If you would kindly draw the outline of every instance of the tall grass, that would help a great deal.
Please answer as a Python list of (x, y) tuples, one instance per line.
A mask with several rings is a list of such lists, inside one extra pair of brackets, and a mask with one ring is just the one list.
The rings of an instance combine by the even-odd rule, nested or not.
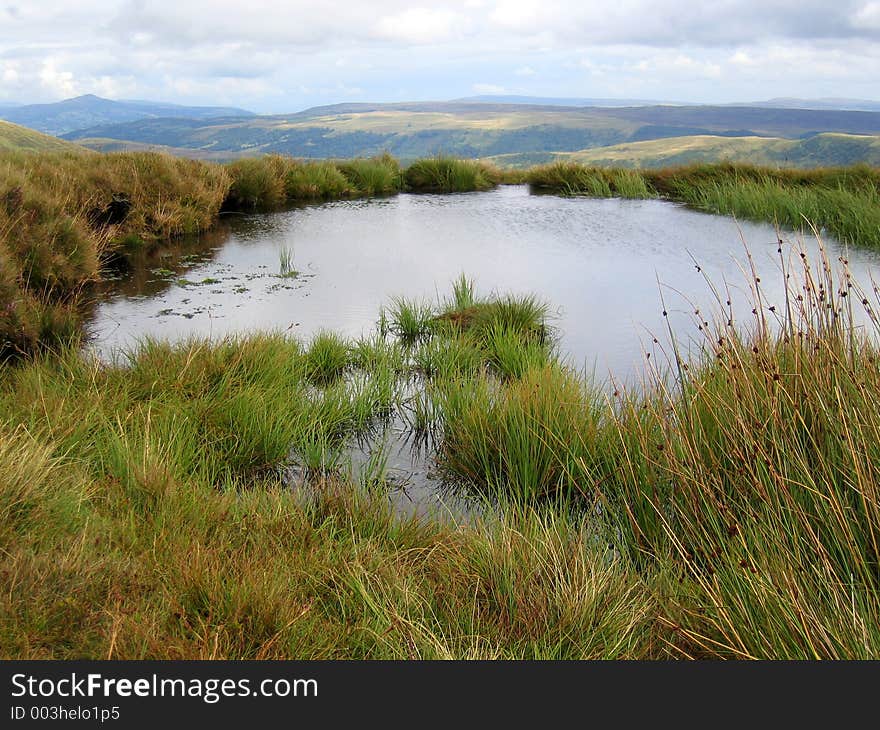
[(869, 658), (880, 652), (880, 553), (877, 546), (880, 533), (880, 419), (873, 404), (880, 395), (878, 297), (858, 291), (843, 268), (839, 273), (824, 259), (811, 266), (804, 257), (803, 269), (782, 271), (789, 289), (789, 308), (770, 321), (756, 298), (754, 328), (736, 331), (719, 311), (716, 325), (704, 326), (706, 359), (679, 370), (674, 383), (651, 371), (646, 389), (605, 401), (587, 383), (555, 365), (527, 368), (506, 380), (485, 377), (434, 382), (428, 393), (432, 405), (420, 404), (441, 434), (440, 465), (477, 487), (532, 500), (558, 497), (579, 503), (606, 527), (605, 538), (633, 560), (634, 569), (655, 571), (675, 579), (657, 617), (669, 631), (668, 640), (680, 655), (767, 658)]
[(439, 157), (417, 160), (405, 170), (405, 182), (407, 189), (416, 192), (452, 193), (485, 190), (495, 186), (500, 179), (500, 175), (486, 164), (471, 160), (464, 160), (450, 157), (438, 156)]
[[(339, 380), (319, 391), (306, 382), (316, 345), (304, 352), (295, 342), (272, 336), (214, 344), (196, 342), (175, 346), (147, 342), (124, 364), (110, 366), (84, 360), (73, 352), (4, 370), (0, 382), (0, 547), (4, 554), (0, 599), (0, 655), (9, 658), (500, 658), (602, 658), (647, 656), (655, 644), (652, 598), (619, 559), (593, 552), (586, 523), (524, 506), (468, 528), (395, 516), (388, 506), (332, 479), (338, 433), (354, 428), (355, 403), (378, 392)], [(286, 487), (281, 465), (291, 458), (318, 474), (306, 500)], [(396, 360), (393, 348), (363, 342), (358, 349), (365, 361)]]
[(826, 230), (840, 240), (851, 244), (880, 247), (880, 172), (867, 166), (856, 166), (849, 168), (821, 168), (814, 170), (786, 170), (725, 163), (697, 165), (661, 170), (628, 170), (588, 167), (574, 163), (561, 162), (531, 169), (528, 174), (528, 182), (534, 190), (566, 195), (583, 195), (597, 197), (653, 198), (659, 196), (685, 203), (697, 209), (768, 222), (809, 233), (812, 227)]
[(79, 328), (78, 298), (83, 288), (100, 277), (103, 266), (123, 265), (132, 247), (140, 247), (174, 236), (204, 231), (214, 223), (232, 180), (222, 167), (156, 154), (127, 153), (98, 155), (82, 152), (33, 154), (4, 152), (0, 156), (0, 358), (11, 351), (29, 352), (41, 345), (53, 346), (69, 339)]
[(353, 188), (361, 195), (368, 196), (389, 195), (400, 191), (402, 186), (402, 173), (399, 163), (391, 155), (386, 154), (378, 157), (367, 159), (357, 159), (338, 163), (338, 168)]
[(636, 170), (589, 167), (574, 163), (559, 162), (534, 168), (527, 173), (527, 181), (534, 190), (566, 195), (582, 195), (598, 197), (651, 198), (657, 196), (656, 192), (642, 173)]
[[(0, 537), (6, 566), (0, 577), (0, 654), (18, 657), (533, 657), (876, 658), (880, 652), (880, 415), (880, 323), (878, 294), (860, 292), (844, 270), (798, 257), (798, 268), (783, 270), (789, 304), (771, 315), (758, 305), (751, 329), (735, 330), (722, 313), (704, 328), (704, 356), (666, 377), (650, 370), (643, 388), (607, 395), (556, 359), (537, 303), (527, 298), (479, 297), (464, 278), (449, 301), (419, 319), (430, 324), (423, 338), (406, 347), (381, 337), (352, 343), (324, 334), (305, 347), (274, 334), (218, 343), (144, 344), (124, 363), (103, 366), (72, 351), (3, 369), (0, 384)], [(484, 518), (460, 526), (393, 515), (386, 504), (343, 481), (344, 442), (400, 408), (413, 427), (433, 431), (439, 470), (485, 497)], [(307, 499), (286, 489), (292, 466), (311, 476)]]

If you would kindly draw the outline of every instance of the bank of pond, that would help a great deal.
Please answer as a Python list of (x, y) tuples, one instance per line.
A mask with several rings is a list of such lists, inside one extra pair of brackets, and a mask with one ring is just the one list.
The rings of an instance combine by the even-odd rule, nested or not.
[[(68, 349), (5, 368), (0, 375), (0, 542), (4, 555), (0, 651), (5, 657), (224, 658), (666, 658), (876, 658), (880, 649), (880, 603), (877, 537), (880, 532), (880, 365), (875, 322), (870, 333), (853, 324), (851, 301), (874, 316), (878, 297), (848, 286), (845, 272), (822, 262), (791, 273), (789, 307), (775, 314), (758, 308), (750, 328), (730, 327), (722, 316), (706, 324), (703, 359), (668, 363), (675, 376), (648, 367), (643, 387), (606, 392), (559, 360), (543, 303), (529, 297), (477, 297), (472, 283), (462, 278), (436, 308), (405, 300), (390, 302), (373, 335), (353, 342), (328, 332), (304, 342), (275, 333), (218, 341), (148, 342), (114, 364)], [(395, 418), (425, 448), (445, 483), (470, 506), (464, 511), (402, 512), (388, 496), (398, 487), (385, 468), (384, 425)], [(358, 443), (372, 443), (367, 460), (346, 459)]]
[[(779, 295), (768, 299), (768, 275), (746, 268), (747, 316), (733, 316), (726, 282), (707, 282), (716, 303), (693, 312), (695, 346), (687, 349), (674, 327), (644, 361), (639, 383), (599, 382), (567, 360), (554, 327), (553, 302), (520, 293), (483, 293), (464, 275), (433, 299), (392, 298), (376, 314), (375, 328), (357, 338), (328, 330), (301, 339), (288, 330), (217, 339), (147, 340), (107, 359), (82, 351), (77, 310), (89, 284), (163, 236), (208, 228), (232, 197), (235, 169), (150, 155), (12, 157), (2, 205), (4, 330), (8, 348), (20, 354), (0, 364), (0, 547), (4, 554), (0, 596), (0, 655), (9, 658), (876, 658), (880, 653), (880, 400), (879, 292), (870, 280), (853, 276), (845, 254), (830, 259), (822, 245), (780, 256)], [(402, 438), (422, 452), (439, 486), (433, 508), (407, 509), (387, 451)], [(781, 174), (773, 185), (877, 195), (873, 170)], [(758, 172), (723, 166), (700, 169), (703, 189)], [(393, 164), (386, 158), (332, 169), (381, 185), (367, 168)], [(241, 164), (289, 171), (313, 164), (274, 159)]]
[(417, 161), (403, 169), (393, 157), (340, 161), (306, 161), (276, 156), (240, 160), (224, 165), (175, 158), (155, 153), (63, 153), (41, 154), (4, 152), (0, 158), (0, 347), (6, 355), (67, 341), (80, 327), (80, 305), (88, 296), (90, 286), (112, 272), (125, 271), (133, 254), (172, 238), (206, 231), (216, 224), (220, 212), (270, 210), (298, 203), (390, 195), (403, 191), (440, 193), (484, 190), (504, 182), (527, 182), (534, 191), (573, 196), (659, 198), (682, 202), (696, 209), (764, 221), (799, 230), (824, 230), (843, 243), (863, 247), (880, 246), (880, 171), (866, 166), (805, 171), (772, 169), (726, 164), (693, 166), (659, 171), (591, 168), (563, 162), (526, 171), (503, 171), (476, 161), (439, 157)]

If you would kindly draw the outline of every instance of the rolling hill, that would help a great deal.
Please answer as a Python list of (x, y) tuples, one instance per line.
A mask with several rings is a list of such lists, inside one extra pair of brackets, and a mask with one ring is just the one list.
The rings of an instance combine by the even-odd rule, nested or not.
[(239, 108), (186, 106), (146, 101), (115, 101), (91, 95), (85, 95), (50, 104), (37, 104), (0, 108), (0, 118), (49, 134), (58, 135), (101, 124), (117, 124), (146, 118), (169, 117), (183, 117), (193, 119), (205, 119), (230, 116), (239, 117), (253, 116), (251, 112)]
[(74, 151), (85, 152), (84, 148), (76, 144), (37, 132), (31, 129), (0, 120), (0, 150), (6, 150), (36, 152), (67, 151)]
[(819, 109), (714, 106), (575, 107), (460, 101), (456, 102), (393, 104), (344, 104), (315, 108), (289, 115), (209, 119), (153, 118), (97, 126), (65, 134), (65, 138), (106, 149), (111, 140), (138, 146), (158, 146), (188, 155), (217, 159), (231, 159), (244, 155), (279, 153), (308, 158), (338, 158), (373, 155), (387, 151), (405, 161), (440, 153), (469, 157), (492, 157), (511, 154), (539, 156), (557, 152), (564, 153), (658, 139), (700, 136), (805, 140), (820, 134), (880, 135), (880, 112)]
[(558, 161), (569, 161), (605, 167), (665, 167), (701, 162), (731, 161), (773, 166), (793, 167), (842, 166), (860, 163), (880, 166), (880, 136), (863, 136), (834, 133), (825, 133), (801, 140), (758, 137), (724, 137), (709, 135), (699, 135), (635, 142), (570, 152), (510, 154), (484, 158), (489, 162), (505, 167), (524, 167)]

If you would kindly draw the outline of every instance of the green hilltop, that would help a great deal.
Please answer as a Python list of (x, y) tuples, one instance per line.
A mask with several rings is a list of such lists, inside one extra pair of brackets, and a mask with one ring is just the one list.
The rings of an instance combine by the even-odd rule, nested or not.
[(57, 151), (85, 151), (80, 145), (41, 133), (28, 128), (0, 120), (0, 150), (9, 151), (48, 152)]

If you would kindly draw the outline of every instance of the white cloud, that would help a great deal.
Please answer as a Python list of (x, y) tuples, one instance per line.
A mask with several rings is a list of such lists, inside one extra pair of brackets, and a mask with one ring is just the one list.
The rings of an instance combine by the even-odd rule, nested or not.
[(867, 3), (856, 12), (853, 19), (853, 24), (857, 27), (865, 29), (880, 30), (880, 2), (875, 1)]
[(504, 28), (532, 32), (538, 30), (538, 26), (546, 23), (554, 13), (545, 15), (542, 11), (542, 5), (536, 0), (498, 0), (493, 11), (489, 15), (490, 22)]
[(375, 32), (378, 37), (394, 41), (413, 44), (427, 44), (445, 41), (460, 35), (464, 31), (465, 18), (457, 13), (449, 10), (415, 7), (396, 14), (383, 17), (375, 24)]
[(41, 85), (46, 89), (61, 96), (73, 96), (79, 93), (78, 87), (74, 81), (74, 74), (69, 71), (57, 69), (55, 59), (50, 57), (43, 62), (39, 75)]

